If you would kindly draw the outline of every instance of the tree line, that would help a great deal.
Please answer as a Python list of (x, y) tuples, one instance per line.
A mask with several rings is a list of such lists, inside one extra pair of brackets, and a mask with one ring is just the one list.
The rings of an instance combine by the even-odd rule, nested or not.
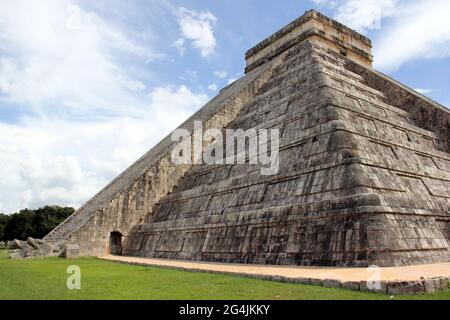
[(35, 210), (25, 209), (19, 212), (11, 215), (0, 214), (0, 241), (7, 241), (16, 239), (25, 240), (29, 237), (41, 239), (68, 217), (75, 212), (75, 208), (68, 207), (51, 206), (47, 206)]

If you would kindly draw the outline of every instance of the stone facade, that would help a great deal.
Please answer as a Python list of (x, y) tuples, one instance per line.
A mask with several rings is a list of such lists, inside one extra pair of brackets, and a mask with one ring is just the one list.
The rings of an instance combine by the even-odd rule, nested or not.
[(76, 245), (66, 244), (61, 253), (61, 256), (67, 259), (75, 259), (79, 257), (79, 253), (80, 249), (78, 245)]
[[(224, 90), (210, 103), (180, 127), (192, 130), (193, 120), (203, 120), (207, 127), (250, 129), (278, 128), (281, 133), (279, 175), (262, 176), (258, 165), (195, 165), (176, 166), (170, 160), (171, 143), (168, 137), (45, 238), (53, 242), (64, 240), (79, 245), (81, 255), (101, 255), (107, 253), (111, 231), (123, 234), (123, 254), (150, 257), (248, 263), (338, 266), (393, 266), (450, 261), (450, 196), (449, 111), (370, 68), (370, 63), (360, 60), (370, 57), (370, 41), (352, 31), (351, 36), (332, 36), (348, 29), (317, 13), (311, 12), (249, 51), (247, 57), (262, 56), (249, 63), (246, 76)], [(314, 31), (323, 23), (326, 41), (308, 28), (298, 34), (294, 31), (311, 20), (315, 22)], [(356, 57), (338, 48), (351, 46)], [(264, 54), (258, 55), (258, 50), (267, 50)], [(335, 38), (335, 47), (329, 44)]]

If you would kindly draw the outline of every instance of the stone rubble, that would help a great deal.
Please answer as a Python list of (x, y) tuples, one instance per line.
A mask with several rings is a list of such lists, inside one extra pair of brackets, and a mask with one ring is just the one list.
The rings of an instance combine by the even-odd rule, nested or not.
[(75, 258), (79, 256), (79, 246), (67, 244), (62, 242), (55, 245), (43, 240), (35, 239), (30, 237), (26, 241), (16, 240), (12, 241), (8, 244), (8, 248), (11, 252), (9, 257), (12, 259), (28, 259), (35, 258), (56, 257)]

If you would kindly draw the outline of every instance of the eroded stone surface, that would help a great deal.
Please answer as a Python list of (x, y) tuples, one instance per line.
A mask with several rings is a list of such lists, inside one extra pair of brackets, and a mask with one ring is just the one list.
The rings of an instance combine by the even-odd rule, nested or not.
[(391, 295), (405, 295), (418, 294), (425, 293), (425, 287), (424, 280), (419, 280), (421, 281), (398, 282), (393, 282), (388, 284), (387, 289), (387, 293)]
[(75, 259), (79, 257), (80, 253), (80, 249), (78, 245), (68, 244), (66, 245), (65, 245), (62, 251), (62, 257), (66, 258), (67, 259)]
[(426, 279), (424, 280), (424, 284), (425, 292), (427, 293), (431, 293), (443, 291), (447, 290), (449, 287), (449, 281), (447, 277), (438, 277), (434, 278)]

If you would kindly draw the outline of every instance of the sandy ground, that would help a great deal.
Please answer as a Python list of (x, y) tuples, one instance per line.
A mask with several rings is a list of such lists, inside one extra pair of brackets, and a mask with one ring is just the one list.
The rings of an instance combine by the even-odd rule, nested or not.
[(379, 280), (378, 273), (383, 281), (409, 281), (439, 277), (450, 277), (450, 263), (446, 263), (423, 265), (400, 267), (384, 267), (377, 270), (364, 268), (315, 267), (279, 266), (254, 265), (216, 263), (172, 260), (132, 257), (116, 256), (108, 255), (100, 258), (107, 260), (134, 264), (190, 270), (223, 273), (272, 276), (280, 276), (288, 278), (307, 278), (323, 280), (336, 280), (344, 282), (351, 281), (365, 281), (376, 276)]

